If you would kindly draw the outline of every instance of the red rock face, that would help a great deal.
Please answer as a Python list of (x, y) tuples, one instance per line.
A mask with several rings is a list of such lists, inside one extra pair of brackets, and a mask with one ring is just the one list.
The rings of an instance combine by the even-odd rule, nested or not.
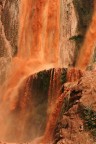
[[(24, 80), (29, 76), (34, 73), (42, 70), (43, 69), (47, 69), (59, 66), (59, 53), (60, 31), (60, 0), (21, 0), (20, 9), (19, 25), (18, 46), (18, 50), (17, 57), (12, 59), (11, 75), (10, 76), (7, 80), (8, 80), (4, 88), (5, 89), (1, 88), (2, 89), (1, 93), (2, 97), (2, 108), (4, 108), (4, 113), (2, 112), (5, 117), (6, 115), (6, 110), (8, 109), (7, 113), (10, 113), (10, 111), (13, 111), (19, 108), (21, 109), (21, 113), (17, 114), (15, 123), (19, 122), (19, 126), (25, 124), (26, 119), (25, 117), (25, 121), (23, 118), (24, 115), (26, 111), (26, 108), (29, 103), (27, 103), (28, 99), (29, 94), (30, 96), (29, 89), (30, 85), (29, 81), (28, 81), (24, 83)], [(49, 121), (47, 121), (47, 125), (45, 133), (45, 142), (51, 139), (54, 128), (62, 106), (63, 100), (65, 95), (60, 95), (62, 96), (57, 99), (58, 95), (59, 97), (58, 91), (60, 87), (61, 86), (59, 81), (60, 75), (59, 71), (57, 71), (59, 72), (54, 74), (54, 80), (51, 82), (52, 94), (53, 97), (56, 96), (55, 104), (53, 108), (54, 108), (49, 117)], [(94, 7), (94, 14), (92, 20), (92, 22), (86, 35), (86, 38), (83, 47), (81, 48), (81, 52), (77, 62), (77, 66), (80, 68), (85, 68), (87, 65), (91, 56), (96, 35), (96, 31), (95, 27), (96, 23), (96, 19), (95, 6)], [(70, 82), (77, 81), (82, 75), (81, 71), (77, 71), (73, 68), (68, 74), (68, 81)], [(20, 136), (20, 132), (23, 132), (23, 128), (22, 126), (21, 131), (17, 129), (15, 140)], [(63, 57), (68, 54), (70, 55), (69, 52), (68, 48), (70, 49), (70, 47), (67, 47), (65, 52), (63, 51), (62, 57)], [(64, 42), (66, 43), (67, 39), (65, 37), (67, 36), (66, 31), (63, 32), (62, 40), (64, 37), (65, 39)], [(4, 129), (5, 127), (4, 136), (5, 136), (6, 127), (4, 124), (5, 120), (0, 120), (4, 122), (2, 124), (1, 122), (2, 128), (2, 130), (4, 125)], [(69, 58), (65, 57), (67, 58), (62, 62), (69, 64)], [(70, 29), (68, 24), (68, 34), (70, 31), (70, 33), (67, 38), (72, 35), (71, 34)], [(22, 82), (24, 90), (22, 92)], [(51, 99), (51, 103), (53, 103), (53, 99)], [(72, 4), (71, 9), (74, 8)], [(66, 28), (62, 26), (64, 31), (64, 29)], [(11, 129), (9, 133), (12, 133)], [(66, 17), (67, 21), (68, 23), (68, 19)], [(70, 22), (70, 24), (72, 20), (71, 18)], [(62, 2), (66, 3), (66, 1)], [(10, 124), (9, 126), (8, 128), (10, 128)], [(69, 42), (68, 45), (70, 46)], [(24, 121), (23, 123), (22, 120), (24, 120)], [(1, 104), (0, 107), (1, 109)], [(17, 118), (19, 117), (20, 119)]]
[(77, 62), (77, 67), (78, 67), (82, 69), (86, 69), (86, 68), (89, 63), (90, 59), (92, 55), (93, 50), (94, 50), (96, 38), (96, 0), (94, 0), (94, 10), (91, 23), (86, 34), (83, 46), (82, 45), (81, 49)]

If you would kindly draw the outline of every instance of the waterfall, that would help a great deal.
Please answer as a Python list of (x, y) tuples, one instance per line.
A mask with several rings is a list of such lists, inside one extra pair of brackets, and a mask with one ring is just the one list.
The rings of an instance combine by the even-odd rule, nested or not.
[[(75, 32), (77, 24), (75, 20), (75, 26), (73, 26), (73, 20), (71, 16), (65, 15), (65, 11), (67, 11), (68, 5), (70, 2), (69, 0), (68, 3), (64, 0), (21, 0), (19, 8), (19, 19), (18, 42), (18, 50), (16, 56), (12, 57), (11, 49), (10, 43), (6, 40), (7, 53), (4, 57), (8, 57), (11, 64), (7, 69), (7, 76), (5, 81), (0, 87), (0, 95), (1, 93), (0, 102), (0, 127), (3, 131), (0, 131), (0, 140), (11, 142), (23, 142), (30, 141), (35, 138), (45, 134), (46, 142), (50, 137), (50, 133), (54, 131), (54, 127), (58, 118), (60, 112), (60, 108), (62, 107), (63, 100), (66, 95), (65, 93), (61, 94), (60, 92), (62, 85), (61, 80), (62, 71), (61, 67), (68, 67), (69, 65), (73, 66), (74, 57), (75, 43), (68, 40)], [(89, 61), (92, 52), (92, 48), (96, 37), (96, 31), (95, 27), (96, 21), (96, 13), (94, 9), (94, 14), (92, 20), (92, 22), (86, 35), (84, 44), (81, 50), (80, 55), (77, 62), (77, 66), (81, 68), (85, 68)], [(81, 70), (77, 72), (74, 68), (72, 71), (68, 70), (67, 77), (68, 81), (72, 82), (77, 80), (77, 79), (82, 76)], [(42, 75), (39, 77), (40, 72), (44, 74), (43, 70), (47, 70), (46, 75), (47, 73), (47, 90), (42, 89), (44, 79)], [(71, 3), (69, 11), (72, 12), (72, 16), (76, 18), (75, 11), (72, 11), (73, 7), (73, 3)], [(66, 4), (65, 9), (60, 6), (61, 2), (64, 7), (65, 2)], [(68, 29), (64, 30), (68, 23)], [(67, 21), (64, 23), (63, 17)], [(44, 113), (41, 115), (42, 108)], [(42, 127), (41, 121), (44, 125)], [(72, 27), (70, 27), (72, 21)], [(4, 33), (3, 38), (5, 39)], [(70, 24), (68, 22), (70, 19)], [(60, 10), (61, 7), (62, 12)], [(62, 17), (60, 14), (62, 13)]]

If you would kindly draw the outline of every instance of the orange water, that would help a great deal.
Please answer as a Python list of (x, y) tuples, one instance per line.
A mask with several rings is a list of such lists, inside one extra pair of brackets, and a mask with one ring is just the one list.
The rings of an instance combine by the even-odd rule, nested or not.
[(48, 69), (54, 67), (58, 67), (59, 47), (59, 12), (56, 11), (58, 10), (59, 11), (59, 0), (49, 0), (35, 0), (37, 1), (31, 0), (21, 0), (20, 9), (20, 20), (19, 27), (18, 46), (18, 51), (17, 55), (12, 61), (11, 72), (9, 77), (6, 83), (6, 88), (4, 96), (4, 100), (5, 99), (11, 96), (10, 95), (9, 93), (13, 93), (14, 89), (18, 87), (19, 83), (25, 79), (27, 77), (39, 71), (44, 69)]
[[(8, 78), (7, 77), (6, 83), (0, 88), (1, 98), (2, 103), (0, 107), (1, 116), (0, 117), (0, 127), (3, 131), (0, 131), (0, 137), (4, 140), (11, 125), (10, 119), (11, 119), (9, 114), (17, 108), (18, 108), (18, 102), (21, 109), (21, 112), (18, 114), (16, 114), (16, 119), (15, 123), (19, 122), (19, 128), (22, 124), (21, 131), (17, 129), (16, 133), (13, 134), (12, 137), (16, 136), (19, 137), (21, 132), (23, 132), (24, 128), (23, 126), (26, 120), (27, 119), (22, 116), (26, 115), (26, 103), (29, 90), (29, 81), (25, 79), (27, 78), (33, 74), (45, 69), (49, 69), (55, 67), (59, 67), (59, 36), (60, 30), (59, 32), (60, 12), (60, 0), (21, 0), (20, 8), (19, 23), (18, 47), (18, 52), (16, 57), (12, 59), (11, 70), (11, 71)], [(96, 27), (95, 29), (96, 21), (96, 0), (94, 0), (95, 4), (94, 9), (94, 13), (92, 19), (92, 21), (86, 34), (85, 40), (80, 52), (77, 63), (77, 67), (84, 69), (88, 65), (94, 45), (94, 43), (96, 39)], [(53, 106), (53, 114), (49, 117), (49, 121), (47, 125), (45, 133), (45, 137), (50, 135), (50, 131), (53, 130), (55, 123), (53, 123), (52, 128), (50, 123), (55, 121), (56, 123), (55, 116), (57, 117), (60, 111), (60, 108), (57, 108), (62, 106), (62, 100), (64, 96), (62, 96), (59, 101), (59, 104), (57, 100), (56, 99), (55, 109)], [(51, 79), (50, 84), (51, 87), (49, 91), (49, 95), (54, 96), (54, 95), (58, 96), (58, 92), (60, 85), (59, 81), (58, 80), (60, 75), (57, 75), (56, 72), (54, 74), (54, 79)], [(71, 72), (69, 75), (69, 82), (70, 80), (70, 76)], [(26, 89), (23, 92), (22, 89)], [(22, 101), (22, 97), (24, 98)], [(58, 71), (57, 73), (60, 74)], [(76, 78), (78, 77), (77, 75)], [(19, 116), (19, 121), (18, 119)], [(24, 120), (23, 122), (21, 121)], [(22, 133), (21, 136), (22, 138)]]
[(89, 27), (86, 34), (83, 46), (82, 45), (81, 50), (78, 57), (76, 66), (81, 69), (86, 69), (86, 68), (89, 63), (90, 59), (92, 55), (92, 53), (95, 47), (96, 43), (96, 0), (94, 0), (94, 9), (92, 19)]
[(59, 0), (35, 0), (37, 1), (31, 0), (21, 0), (20, 13), (20, 17), (19, 36), (19, 44), (18, 42), (19, 48), (18, 53), (18, 57), (25, 59), (30, 59), (31, 57), (32, 61), (34, 59), (40, 61), (42, 61), (42, 63), (58, 63), (59, 51), (59, 10), (60, 9), (59, 4), (60, 4)]
[[(59, 47), (59, 2), (60, 4), (59, 0), (49, 0), (35, 0), (37, 1), (31, 0), (21, 0), (20, 11), (20, 17), (18, 42), (18, 50), (17, 57), (13, 58), (11, 72), (10, 77), (8, 81), (8, 84), (7, 89), (13, 88), (17, 86), (19, 82), (20, 81), (32, 74), (44, 69), (48, 69), (52, 67), (58, 67)], [(58, 8), (58, 12), (57, 10)]]
[[(27, 97), (29, 93), (28, 92), (28, 85), (29, 87), (28, 80), (26, 83), (26, 78), (27, 78), (31, 75), (45, 69), (49, 69), (54, 67), (58, 67), (59, 47), (59, 19), (60, 13), (59, 15), (60, 4), (59, 0), (21, 0), (20, 6), (19, 23), (18, 45), (18, 52), (16, 57), (12, 58), (11, 67), (11, 69), (8, 77), (5, 83), (0, 89), (2, 97), (1, 98), (2, 103), (0, 107), (1, 116), (0, 117), (0, 123), (2, 131), (0, 131), (0, 139), (3, 140), (8, 139), (10, 142), (10, 134), (12, 134), (11, 137), (15, 142), (17, 136), (18, 138), (17, 142), (18, 141), (22, 139), (22, 134), (19, 133), (23, 133), (24, 127), (23, 127), (27, 117), (26, 110)], [(16, 127), (14, 123), (18, 123), (18, 127), (22, 127), (21, 128), (13, 128)], [(14, 110), (18, 111), (19, 108), (20, 110), (21, 111), (17, 114), (16, 112), (13, 113)], [(15, 120), (13, 124), (11, 123), (13, 118), (13, 116)], [(16, 131), (12, 133), (11, 129), (16, 130)]]
[(61, 78), (61, 69), (52, 69), (51, 72), (50, 82), (48, 95), (49, 105), (49, 113), (53, 104), (54, 105), (55, 102), (57, 97), (58, 97), (59, 93), (60, 93), (61, 81), (60, 82)]

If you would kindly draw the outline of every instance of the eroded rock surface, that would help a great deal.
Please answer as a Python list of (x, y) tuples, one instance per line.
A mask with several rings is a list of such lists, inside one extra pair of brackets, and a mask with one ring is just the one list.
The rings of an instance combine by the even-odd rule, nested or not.
[(94, 144), (96, 141), (96, 96), (95, 85), (96, 79), (95, 81), (96, 76), (96, 72), (95, 71), (93, 72), (85, 72), (83, 76), (74, 87), (74, 83), (71, 83), (72, 87), (72, 88), (70, 91), (69, 95), (64, 101), (64, 105), (62, 109), (62, 115), (61, 120), (59, 120), (57, 127), (57, 129), (55, 129), (55, 134), (56, 144), (78, 144), (76, 143), (85, 144)]

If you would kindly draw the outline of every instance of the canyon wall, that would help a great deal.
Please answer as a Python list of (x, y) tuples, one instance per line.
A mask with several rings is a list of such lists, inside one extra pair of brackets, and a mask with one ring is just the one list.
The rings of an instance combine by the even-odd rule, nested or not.
[[(58, 69), (53, 69), (48, 77), (47, 82), (45, 82), (46, 78), (41, 71), (38, 78), (38, 74), (28, 78), (29, 74), (26, 74), (30, 68), (30, 75), (34, 73), (34, 69), (39, 67), (40, 69), (41, 64), (34, 62), (32, 58), (35, 58), (35, 61), (39, 56), (40, 51), (35, 48), (41, 48), (42, 43), (44, 44), (46, 53), (45, 58), (50, 61), (50, 57), (54, 59), (52, 56), (54, 53), (52, 46), (57, 49), (59, 49), (55, 56), (59, 57), (60, 67), (76, 66), (75, 65), (79, 51), (83, 43), (85, 37), (86, 31), (89, 26), (92, 16), (93, 0), (86, 0), (86, 2), (83, 0), (60, 0), (60, 10), (56, 9), (59, 5), (56, 0), (54, 9), (54, 0), (49, 2), (48, 8), (47, 6), (46, 0), (40, 0), (34, 1), (34, 6), (33, 4), (31, 9), (30, 5), (32, 1), (24, 1), (29, 3), (30, 11), (26, 5), (21, 9), (26, 8), (29, 12), (27, 16), (27, 11), (21, 15), (21, 39), (19, 39), (19, 48), (18, 47), (18, 32), (19, 22), (18, 18), (19, 14), (19, 0), (0, 0), (0, 85), (8, 78), (8, 73), (10, 70), (12, 58), (16, 56), (16, 55), (19, 50), (19, 56), (23, 57), (23, 63), (22, 65), (22, 58), (20, 62), (18, 62), (20, 57), (16, 59), (14, 58), (14, 62), (16, 60), (17, 63), (13, 62), (14, 65), (12, 70), (13, 70), (10, 76), (11, 77), (7, 86), (4, 87), (7, 87), (2, 95), (5, 93), (3, 103), (6, 109), (3, 110), (2, 115), (6, 116), (3, 122), (7, 123), (9, 130), (7, 134), (10, 142), (12, 140), (11, 133), (14, 135), (13, 139), (15, 142), (16, 138), (14, 133), (16, 129), (18, 135), (22, 130), (20, 140), (23, 141), (23, 135), (27, 135), (26, 132), (30, 135), (28, 139), (34, 138), (36, 136), (31, 137), (33, 129), (35, 133), (39, 132), (37, 125), (32, 128), (32, 132), (29, 131), (30, 127), (30, 123), (36, 122), (34, 114), (35, 115), (39, 110), (40, 117), (43, 110), (43, 114), (45, 118), (46, 116), (47, 112), (47, 101), (50, 107), (50, 100), (53, 106), (54, 100), (59, 95), (56, 95), (58, 88), (60, 86), (59, 80), (61, 80), (57, 74), (59, 74)], [(25, 56), (30, 57), (30, 50), (25, 46), (26, 42), (30, 49), (29, 42), (34, 46), (30, 48), (33, 55), (32, 54), (30, 63), (26, 62)], [(74, 81), (74, 77), (71, 77), (73, 73), (77, 79), (79, 73), (75, 73), (75, 70), (73, 69), (69, 76), (69, 81)], [(46, 12), (47, 7), (48, 9), (48, 25), (46, 29)], [(9, 116), (11, 110), (12, 117), (7, 121), (6, 111), (7, 109)], [(50, 80), (50, 85), (47, 86), (47, 91), (43, 91), (47, 83), (49, 84), (49, 78)], [(56, 121), (56, 115), (53, 109), (54, 121), (54, 125)], [(14, 126), (13, 125), (11, 130), (10, 126), (12, 122), (18, 124)], [(50, 118), (49, 114), (52, 113), (49, 107), (48, 112), (49, 119)], [(45, 39), (46, 41), (45, 35), (47, 35), (47, 45), (45, 45)], [(58, 36), (59, 32), (59, 42), (55, 40)], [(37, 108), (39, 104), (42, 105), (41, 109)], [(53, 118), (52, 116), (48, 124), (50, 127), (50, 123)], [(24, 124), (26, 125), (27, 131), (23, 128)], [(45, 70), (46, 63), (43, 63), (43, 67)], [(60, 11), (60, 21), (58, 22), (59, 15), (58, 15)], [(25, 23), (22, 23), (22, 20), (27, 23), (27, 29)], [(29, 113), (27, 113), (26, 109), (28, 107)], [(45, 123), (43, 127), (43, 134), (45, 127)], [(33, 41), (29, 39), (33, 36)], [(95, 54), (93, 54), (94, 60), (95, 62)], [(32, 10), (33, 10), (35, 16), (33, 16)], [(18, 120), (18, 114), (21, 117)], [(29, 117), (26, 120), (26, 114)], [(30, 114), (30, 109), (33, 112)], [(58, 116), (60, 111), (59, 110), (57, 114)], [(47, 133), (50, 133), (49, 128)], [(23, 79), (27, 77), (26, 81)], [(40, 87), (44, 85), (43, 89)], [(57, 30), (59, 22), (60, 24)], [(25, 49), (19, 49), (21, 47)], [(57, 103), (57, 109), (58, 107), (58, 101)], [(23, 52), (24, 55), (22, 55), (22, 50)], [(32, 25), (30, 25), (30, 20)], [(43, 28), (43, 33), (41, 33)], [(50, 97), (50, 93), (51, 94), (51, 100)], [(34, 105), (34, 110), (32, 109)], [(46, 119), (44, 121), (46, 124)], [(6, 130), (6, 125), (4, 129)], [(65, 76), (65, 73), (62, 75)], [(55, 18), (57, 18), (55, 22)], [(29, 20), (29, 22), (25, 20)], [(59, 44), (57, 48), (58, 42)], [(44, 39), (43, 41), (42, 36)], [(42, 102), (44, 105), (43, 107)], [(34, 18), (37, 17), (37, 19)], [(48, 91), (49, 87), (49, 93)], [(37, 135), (40, 136), (40, 134)], [(16, 136), (19, 137), (19, 135)]]
[(12, 56), (14, 56), (16, 54), (17, 50), (17, 43), (18, 27), (18, 14), (19, 10), (18, 5), (18, 0), (14, 1), (8, 0), (0, 0), (0, 84), (2, 84), (5, 80), (7, 77), (9, 69), (11, 62)]
[[(60, 31), (59, 40), (60, 38), (59, 44), (60, 50), (61, 66), (64, 67), (72, 66), (74, 65), (76, 61), (76, 57), (84, 39), (84, 36), (89, 25), (92, 16), (93, 0), (91, 1), (86, 0), (86, 2), (82, 0), (81, 1), (73, 0), (75, 1), (69, 0), (60, 0)], [(2, 57), (3, 58), (6, 53), (8, 53), (6, 49), (6, 44), (8, 48), (9, 46), (11, 55), (12, 56), (16, 55), (18, 48), (17, 44), (18, 28), (18, 22), (19, 6), (19, 2), (18, 0), (14, 1), (8, 0), (1, 0), (0, 3), (0, 12), (1, 18), (0, 16), (1, 28), (1, 33), (4, 33), (0, 35), (0, 57)]]

